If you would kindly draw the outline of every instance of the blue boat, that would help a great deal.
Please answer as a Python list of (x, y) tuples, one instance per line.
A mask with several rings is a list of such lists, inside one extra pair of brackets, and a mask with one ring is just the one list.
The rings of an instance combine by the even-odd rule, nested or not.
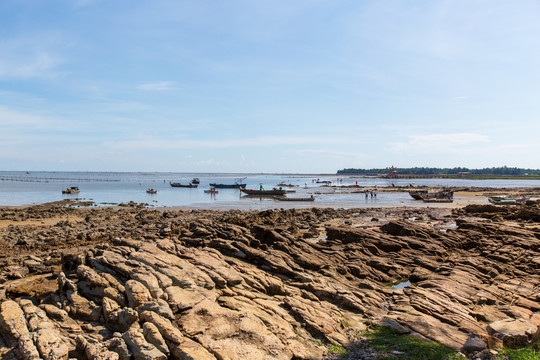
[(212, 187), (219, 188), (228, 188), (235, 189), (245, 188), (247, 184), (223, 184), (212, 183), (208, 184)]
[(210, 187), (220, 188), (225, 189), (225, 188), (234, 189), (238, 189), (245, 188), (247, 184), (241, 182), (247, 178), (245, 177), (236, 179), (235, 184), (225, 184), (209, 183)]

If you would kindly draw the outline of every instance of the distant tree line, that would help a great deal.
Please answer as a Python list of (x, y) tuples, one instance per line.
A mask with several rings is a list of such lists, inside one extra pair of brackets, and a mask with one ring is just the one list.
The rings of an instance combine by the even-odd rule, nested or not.
[[(471, 169), (463, 167), (447, 168), (413, 167), (415, 168), (396, 168), (397, 173), (403, 175), (457, 175), (461, 173), (467, 173), (471, 175), (490, 175), (513, 176), (540, 175), (540, 169), (525, 169), (514, 167), (502, 166), (504, 167), (497, 167), (478, 169)], [(391, 168), (377, 169), (364, 169), (349, 168), (336, 171), (338, 175), (348, 174), (361, 175), (368, 175), (385, 174), (389, 172)]]

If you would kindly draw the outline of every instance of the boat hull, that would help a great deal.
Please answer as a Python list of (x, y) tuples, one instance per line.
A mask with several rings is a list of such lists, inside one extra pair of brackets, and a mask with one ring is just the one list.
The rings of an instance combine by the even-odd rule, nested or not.
[(220, 184), (213, 183), (209, 184), (209, 186), (217, 188), (226, 189), (228, 188), (233, 189), (245, 188), (247, 184)]
[(290, 201), (307, 202), (313, 202), (315, 199), (313, 197), (305, 198), (295, 198), (279, 197), (275, 197), (275, 200), (282, 201)]
[(239, 190), (248, 195), (267, 196), (278, 196), (286, 194), (286, 190), (264, 190), (244, 189), (242, 188)]
[(170, 183), (171, 187), (188, 188), (196, 188), (199, 186), (196, 184), (190, 184), (186, 185), (178, 183)]

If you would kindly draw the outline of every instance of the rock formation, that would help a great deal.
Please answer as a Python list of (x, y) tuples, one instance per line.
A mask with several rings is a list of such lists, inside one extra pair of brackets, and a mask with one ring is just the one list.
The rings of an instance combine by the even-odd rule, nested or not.
[[(540, 336), (540, 231), (537, 202), (509, 209), (475, 206), (453, 212), (443, 209), (327, 209), (244, 211), (113, 209), (68, 209), (56, 206), (0, 210), (0, 239), (3, 243), (1, 251), (0, 356), (7, 359), (322, 359), (328, 343), (347, 346), (351, 330), (363, 330), (368, 326), (383, 326), (470, 352), (507, 345), (527, 343)], [(412, 285), (402, 288), (390, 286), (407, 280)]]

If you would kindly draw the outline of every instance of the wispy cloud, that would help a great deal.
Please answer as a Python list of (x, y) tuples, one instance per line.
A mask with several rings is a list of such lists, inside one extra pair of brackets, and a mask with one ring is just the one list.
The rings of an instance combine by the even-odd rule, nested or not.
[(139, 84), (137, 88), (141, 90), (154, 91), (176, 90), (175, 83), (171, 81), (161, 81), (159, 82), (150, 82)]
[(23, 59), (0, 59), (0, 78), (36, 78), (56, 76), (60, 75), (60, 72), (53, 71), (64, 61), (48, 53), (37, 53), (26, 57)]
[(141, 136), (135, 139), (105, 143), (105, 145), (111, 148), (126, 150), (136, 149), (157, 150), (187, 149), (230, 148), (253, 147), (268, 147), (292, 145), (325, 144), (338, 144), (351, 143), (355, 139), (346, 139), (339, 137), (305, 137), (265, 136), (245, 138), (232, 138), (221, 140), (200, 140), (184, 138), (180, 138), (173, 140), (166, 138)]
[(438, 134), (416, 135), (409, 136), (408, 142), (398, 142), (390, 143), (387, 150), (392, 152), (399, 153), (407, 152), (410, 153), (431, 153), (455, 151), (460, 151), (463, 147), (467, 147), (481, 143), (489, 143), (489, 137), (485, 135), (470, 133), (456, 133), (452, 134)]
[(47, 78), (56, 77), (63, 74), (59, 68), (66, 61), (61, 54), (60, 48), (64, 46), (66, 41), (61, 34), (54, 32), (45, 32), (38, 35), (23, 36), (10, 38), (0, 39), (0, 78), (5, 78), (12, 79), (21, 78), (25, 79), (32, 78)]
[(329, 158), (334, 159), (342, 159), (363, 160), (369, 157), (365, 153), (352, 152), (338, 151), (327, 149), (304, 149), (298, 150), (290, 150), (290, 152), (295, 154), (313, 156)]

